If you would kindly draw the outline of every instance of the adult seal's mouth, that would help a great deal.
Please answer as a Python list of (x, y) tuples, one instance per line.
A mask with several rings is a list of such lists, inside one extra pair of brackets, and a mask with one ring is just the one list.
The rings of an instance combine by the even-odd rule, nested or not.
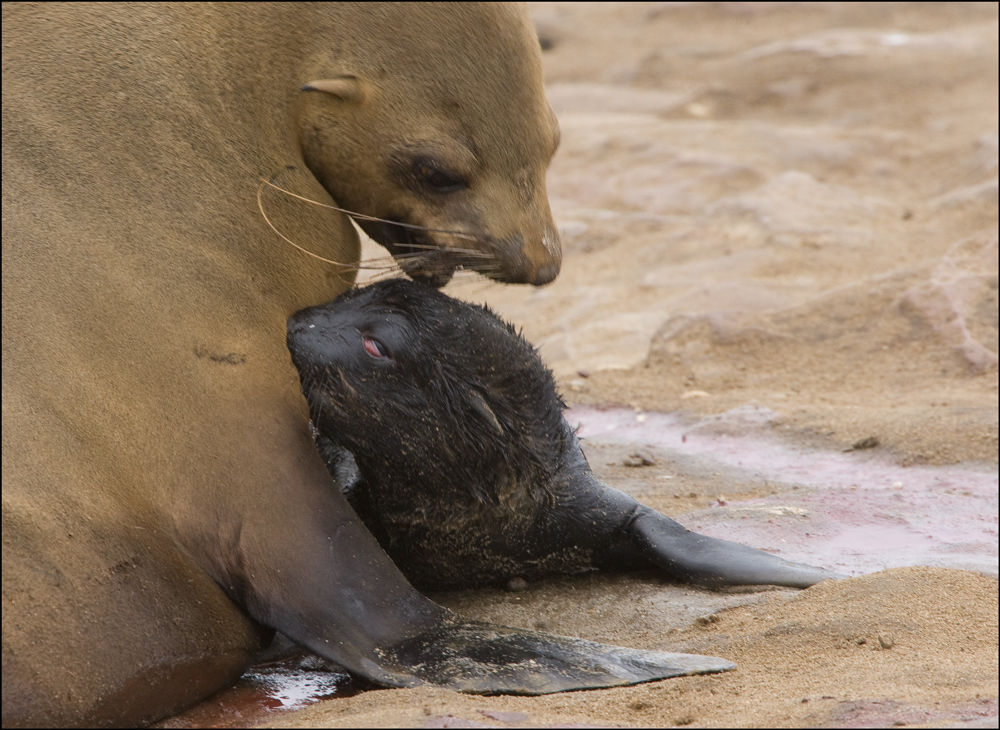
[[(549, 226), (535, 250), (527, 251), (520, 233), (503, 240), (474, 234), (423, 228), (410, 224), (389, 220), (379, 222), (357, 220), (358, 224), (366, 234), (386, 249), (395, 259), (405, 274), (418, 283), (435, 288), (441, 288), (449, 282), (457, 269), (474, 271), (497, 281), (541, 286), (550, 283), (558, 275), (561, 264), (561, 245), (554, 227)], [(434, 238), (456, 239), (445, 245)]]
[(478, 268), (463, 260), (461, 252), (437, 244), (424, 232), (408, 225), (393, 221), (378, 222), (372, 221), (357, 221), (366, 234), (386, 249), (394, 258), (406, 275), (418, 283), (437, 289), (444, 287), (452, 278), (457, 268)]

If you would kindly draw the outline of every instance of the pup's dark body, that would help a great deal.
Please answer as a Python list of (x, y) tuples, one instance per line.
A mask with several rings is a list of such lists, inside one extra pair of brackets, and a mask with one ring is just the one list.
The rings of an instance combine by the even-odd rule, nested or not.
[(463, 302), (405, 280), (392, 280), (347, 292), (332, 303), (300, 311), (289, 322), (288, 345), (300, 374), (323, 458), (361, 518), (411, 582), (425, 590), (502, 584), (514, 577), (533, 578), (599, 569), (628, 571), (657, 566), (674, 578), (702, 585), (771, 584), (805, 587), (836, 575), (734, 543), (699, 535), (594, 478), (574, 433), (562, 416), (563, 404), (552, 377), (531, 345), (488, 309)]

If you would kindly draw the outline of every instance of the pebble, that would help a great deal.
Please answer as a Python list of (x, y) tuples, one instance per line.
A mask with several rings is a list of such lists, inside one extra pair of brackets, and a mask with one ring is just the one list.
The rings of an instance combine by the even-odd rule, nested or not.
[(528, 583), (524, 578), (519, 576), (509, 579), (504, 589), (510, 592), (519, 592), (527, 589)]
[(641, 452), (636, 452), (631, 454), (625, 459), (622, 462), (623, 465), (629, 467), (642, 467), (655, 465), (656, 461), (648, 454)]

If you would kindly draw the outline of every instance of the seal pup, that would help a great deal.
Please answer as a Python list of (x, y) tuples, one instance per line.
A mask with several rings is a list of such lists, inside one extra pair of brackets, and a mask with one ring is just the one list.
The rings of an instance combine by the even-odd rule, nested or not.
[[(215, 692), (239, 676), (274, 629), (355, 673), (394, 687), (432, 682), (484, 691), (551, 691), (661, 676), (661, 661), (635, 672), (558, 639), (465, 624), (411, 587), (335, 488), (312, 442), (298, 378), (280, 334), (292, 312), (329, 300), (352, 285), (360, 243), (348, 216), (265, 191), (266, 214), (288, 238), (345, 267), (322, 266), (279, 240), (258, 212), (256, 192), (262, 177), (312, 200), (392, 222), (371, 224), (375, 238), (401, 256), (429, 246), (435, 255), (403, 263), (429, 284), (445, 281), (455, 266), (486, 262), (483, 273), (502, 282), (545, 283), (558, 273), (560, 256), (543, 177), (559, 139), (556, 121), (544, 96), (538, 43), (524, 6), (500, 4), (161, 4), (9, 3), (3, 5), (3, 725), (8, 726), (132, 725), (153, 722)], [(481, 649), (502, 634), (523, 642), (523, 663)], [(446, 670), (467, 658), (476, 676)], [(399, 233), (397, 223), (422, 227), (414, 239)]]
[(527, 579), (599, 569), (620, 572), (655, 566), (672, 578), (707, 587), (743, 584), (771, 584), (803, 588), (838, 575), (739, 544), (698, 534), (594, 478), (574, 432), (562, 416), (564, 406), (552, 376), (531, 344), (486, 307), (466, 303), (401, 278), (346, 292), (331, 303), (299, 311), (289, 319), (287, 341), (309, 405), (317, 444), (328, 468), (363, 521), (407, 578), (420, 589), (441, 589), (504, 584), (515, 576)]

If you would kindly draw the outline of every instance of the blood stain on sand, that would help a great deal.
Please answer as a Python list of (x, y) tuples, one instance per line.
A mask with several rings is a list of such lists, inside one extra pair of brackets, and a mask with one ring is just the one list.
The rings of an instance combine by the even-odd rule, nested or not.
[(254, 726), (273, 722), (276, 715), (300, 709), (323, 699), (352, 696), (369, 687), (368, 683), (354, 679), (345, 672), (333, 671), (316, 657), (300, 654), (284, 660), (253, 666), (230, 688), (223, 690), (182, 713), (156, 724), (156, 728), (229, 728)]

